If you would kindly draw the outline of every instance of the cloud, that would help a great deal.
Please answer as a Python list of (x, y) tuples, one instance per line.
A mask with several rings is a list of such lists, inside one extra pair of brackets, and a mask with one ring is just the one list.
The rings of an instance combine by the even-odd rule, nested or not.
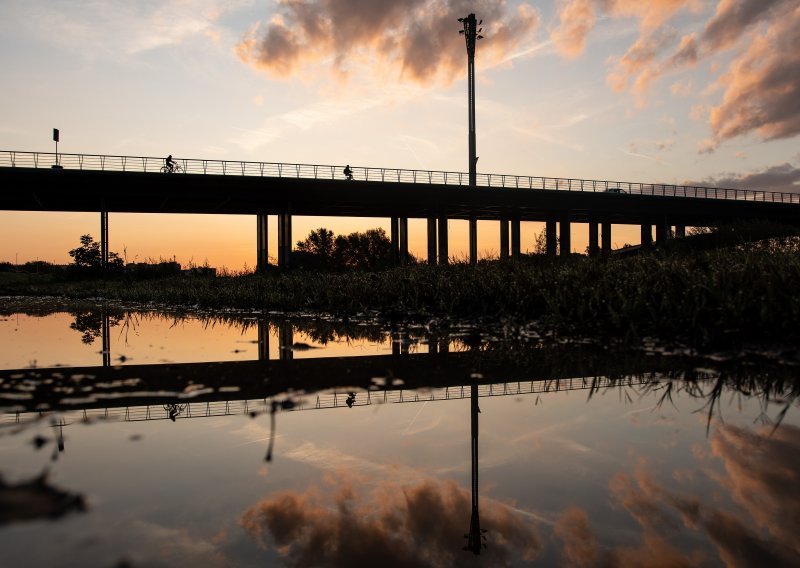
[(551, 31), (551, 38), (559, 51), (568, 57), (576, 57), (584, 52), (586, 37), (595, 24), (596, 20), (595, 0), (561, 0), (559, 11), (559, 25)]
[(724, 473), (717, 473), (718, 467), (707, 467), (707, 473), (739, 508), (728, 507), (717, 490), (716, 497), (705, 500), (662, 485), (655, 480), (646, 461), (640, 461), (632, 474), (621, 473), (612, 478), (610, 486), (613, 497), (631, 514), (643, 530), (640, 542), (635, 545), (599, 550), (588, 516), (582, 509), (573, 508), (565, 511), (557, 523), (555, 533), (563, 543), (563, 554), (572, 566), (692, 566), (708, 564), (711, 560), (703, 550), (678, 549), (668, 541), (683, 528), (702, 534), (714, 546), (720, 559), (726, 566), (790, 566), (796, 564), (800, 549), (796, 536), (800, 530), (800, 519), (797, 514), (800, 504), (800, 428), (783, 424), (774, 434), (768, 427), (756, 432), (728, 425), (721, 425), (715, 432), (711, 441), (711, 453), (696, 456), (702, 462), (721, 460)]
[(800, 5), (796, 5), (791, 9), (787, 9), (772, 21), (764, 34), (752, 37), (749, 47), (731, 63), (729, 71), (718, 79), (717, 84), (725, 89), (721, 104), (711, 108), (709, 119), (715, 146), (724, 141), (755, 132), (764, 140), (793, 137), (800, 134), (800, 35), (797, 31), (800, 27)]
[(525, 49), (539, 23), (539, 14), (529, 4), (522, 3), (511, 9), (506, 1), (419, 0), (279, 0), (277, 14), (265, 25), (255, 25), (236, 46), (236, 53), (241, 60), (273, 77), (285, 78), (318, 72), (319, 67), (327, 66), (337, 75), (344, 77), (355, 68), (368, 68), (375, 73), (396, 73), (422, 84), (438, 82), (448, 83), (464, 73), (466, 56), (464, 40), (457, 37), (460, 26), (457, 20), (473, 11), (484, 20), (484, 36), (476, 55), (476, 64), (490, 66), (507, 60), (510, 53)]
[[(787, 138), (800, 134), (800, 33), (800, 7), (795, 0), (719, 0), (714, 13), (700, 31), (679, 37), (667, 24), (678, 12), (699, 10), (703, 4), (690, 0), (661, 0), (650, 2), (635, 0), (564, 0), (558, 7), (559, 24), (549, 32), (554, 43), (564, 56), (575, 57), (583, 52), (587, 36), (595, 25), (598, 12), (613, 18), (634, 18), (639, 20), (639, 36), (622, 56), (612, 57), (607, 75), (607, 84), (616, 92), (629, 91), (636, 95), (638, 105), (644, 105), (644, 96), (655, 82), (666, 75), (694, 66), (726, 50), (737, 49), (727, 71), (702, 91), (705, 96), (722, 91), (722, 102), (710, 108), (708, 118), (713, 135), (699, 146), (699, 153), (712, 152), (724, 141), (754, 133), (764, 140)], [(673, 96), (685, 96), (690, 92), (683, 83), (674, 83), (672, 91)], [(711, 61), (712, 68), (718, 66), (720, 61)]]
[(782, 192), (800, 192), (800, 167), (787, 162), (779, 165), (772, 166), (764, 170), (742, 174), (730, 173), (708, 178), (699, 183), (686, 182), (690, 185), (707, 185), (715, 187), (737, 189), (747, 189)]
[(423, 567), (463, 565), (509, 566), (520, 558), (525, 561), (534, 560), (543, 546), (537, 532), (508, 506), (489, 500), (481, 501), (481, 525), (488, 529), (489, 544), (479, 558), (462, 550), (471, 516), (471, 496), (453, 481), (442, 482), (429, 479), (410, 486), (384, 480), (367, 492), (363, 486), (341, 475), (331, 479), (332, 489), (326, 488), (325, 494), (333, 494), (333, 498), (324, 498), (320, 490), (313, 488), (301, 493), (290, 491), (275, 494), (261, 501), (243, 513), (240, 524), (262, 547), (274, 546), (289, 566), (374, 566)]

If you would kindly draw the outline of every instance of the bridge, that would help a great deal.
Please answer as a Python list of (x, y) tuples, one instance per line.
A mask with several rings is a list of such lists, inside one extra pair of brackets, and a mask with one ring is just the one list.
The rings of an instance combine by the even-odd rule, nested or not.
[[(352, 166), (353, 180), (346, 179), (342, 166), (176, 158), (177, 172), (163, 173), (164, 159), (155, 157), (27, 152), (0, 150), (0, 210), (35, 211), (79, 211), (100, 213), (102, 258), (108, 259), (108, 213), (191, 213), (248, 215), (256, 217), (256, 247), (258, 268), (267, 266), (267, 216), (277, 215), (278, 265), (289, 266), (292, 244), (292, 215), (390, 218), (391, 238), (397, 262), (404, 263), (408, 258), (408, 218), (427, 219), (427, 261), (432, 264), (448, 262), (448, 219), (491, 220), (500, 222), (500, 258), (520, 257), (520, 222), (525, 221), (545, 222), (547, 253), (554, 256), (559, 245), (563, 255), (571, 252), (571, 223), (589, 224), (589, 255), (610, 254), (612, 224), (640, 225), (642, 246), (646, 248), (656, 243), (685, 235), (686, 226), (711, 227), (736, 220), (765, 220), (800, 225), (800, 194), (746, 189), (476, 173), (476, 187), (469, 187), (469, 173)], [(477, 261), (477, 227), (470, 222), (470, 261)]]

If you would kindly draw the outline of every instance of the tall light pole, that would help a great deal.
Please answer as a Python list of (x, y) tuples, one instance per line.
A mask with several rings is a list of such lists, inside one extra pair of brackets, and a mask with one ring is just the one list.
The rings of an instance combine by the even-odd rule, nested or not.
[[(484, 37), (479, 33), (483, 30), (479, 27), (483, 21), (477, 21), (474, 13), (470, 13), (467, 17), (457, 19), (463, 24), (463, 29), (458, 31), (465, 36), (468, 59), (468, 119), (469, 153), (468, 161), (469, 167), (469, 187), (476, 187), (477, 183), (476, 176), (477, 157), (476, 152), (475, 87), (475, 78), (474, 63), (476, 42)], [(477, 220), (472, 216), (469, 220), (470, 262), (474, 265), (477, 261)]]

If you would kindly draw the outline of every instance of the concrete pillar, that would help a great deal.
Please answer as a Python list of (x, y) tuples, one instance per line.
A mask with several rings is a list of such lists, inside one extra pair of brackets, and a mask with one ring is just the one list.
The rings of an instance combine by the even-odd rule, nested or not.
[(391, 253), (391, 257), (392, 265), (397, 266), (399, 263), (400, 258), (399, 217), (391, 217), (390, 222), (390, 231)]
[(292, 240), (291, 215), (288, 213), (281, 213), (278, 218), (278, 263), (280, 268), (288, 268), (290, 264), (292, 245), (291, 238)]
[(660, 220), (656, 225), (656, 240), (657, 244), (664, 244), (668, 239), (670, 230), (665, 220)]
[(445, 213), (438, 218), (438, 241), (439, 251), (438, 255), (440, 264), (448, 264), (449, 260), (448, 226), (448, 219)]
[(401, 335), (397, 332), (390, 333), (390, 337), (392, 352), (392, 356), (399, 356), (401, 353)]
[(546, 230), (546, 252), (547, 256), (556, 256), (557, 252), (556, 220), (552, 218), (548, 218), (546, 221), (545, 232)]
[(109, 256), (108, 218), (108, 212), (104, 210), (100, 212), (100, 219), (101, 223), (100, 236), (101, 262), (101, 267), (106, 268), (108, 264)]
[(589, 222), (589, 249), (588, 253), (590, 257), (598, 257), (600, 252), (599, 250), (598, 235), (598, 222), (594, 220)]
[(607, 221), (603, 221), (601, 225), (601, 252), (602, 256), (606, 257), (610, 255), (612, 248), (612, 244), (611, 240), (612, 236), (611, 223)]
[(405, 265), (408, 263), (409, 255), (409, 246), (408, 223), (408, 218), (403, 217), (400, 218), (398, 223), (399, 249), (399, 259), (401, 265)]
[(478, 259), (477, 240), (477, 219), (474, 217), (470, 217), (469, 222), (469, 252), (470, 264), (474, 265), (477, 264)]
[(265, 271), (268, 265), (268, 235), (267, 226), (268, 216), (265, 214), (257, 214), (256, 218), (257, 228), (257, 246), (256, 271), (260, 273)]
[(561, 256), (569, 256), (571, 253), (571, 226), (568, 212), (561, 215), (560, 223), (559, 242)]
[(686, 229), (685, 225), (676, 225), (675, 228), (675, 238), (684, 238), (686, 235)]
[(509, 220), (504, 218), (500, 220), (500, 259), (503, 260), (508, 259), (509, 255)]
[(511, 220), (511, 255), (513, 260), (520, 260), (521, 254), (521, 223), (519, 218), (515, 218)]
[(257, 322), (258, 340), (258, 361), (269, 361), (269, 322), (261, 317)]
[(641, 249), (648, 249), (652, 248), (652, 225), (648, 224), (641, 224)]
[(427, 218), (427, 237), (428, 265), (435, 265), (437, 261), (437, 251), (436, 218)]

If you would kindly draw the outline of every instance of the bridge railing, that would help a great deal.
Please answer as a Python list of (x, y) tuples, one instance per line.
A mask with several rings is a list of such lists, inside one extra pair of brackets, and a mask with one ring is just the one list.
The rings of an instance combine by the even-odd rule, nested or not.
[[(800, 193), (782, 192), (701, 186), (612, 181), (478, 173), (477, 186), (484, 187), (569, 191), (745, 201), (796, 204), (800, 204)], [(0, 149), (0, 167), (50, 168), (57, 166), (67, 169), (155, 173), (163, 172), (165, 158), (126, 156), (6, 151)], [(345, 179), (343, 166), (200, 159), (174, 158), (178, 171), (168, 175), (190, 174), (269, 177), (282, 178), (339, 180)], [(351, 167), (354, 180), (463, 186), (469, 186), (469, 174), (464, 172), (361, 167)]]

